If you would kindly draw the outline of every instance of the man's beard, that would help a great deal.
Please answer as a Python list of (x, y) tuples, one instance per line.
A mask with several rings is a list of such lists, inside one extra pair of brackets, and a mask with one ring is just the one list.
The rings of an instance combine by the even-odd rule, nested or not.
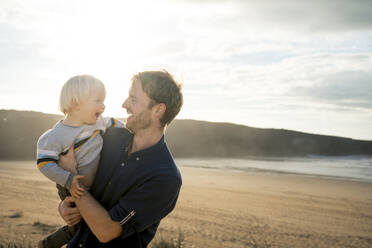
[(128, 123), (128, 119), (125, 127), (134, 133), (138, 132), (140, 130), (146, 129), (150, 127), (152, 123), (151, 116), (150, 118), (150, 113), (148, 110), (144, 110), (138, 114), (133, 115), (129, 122)]

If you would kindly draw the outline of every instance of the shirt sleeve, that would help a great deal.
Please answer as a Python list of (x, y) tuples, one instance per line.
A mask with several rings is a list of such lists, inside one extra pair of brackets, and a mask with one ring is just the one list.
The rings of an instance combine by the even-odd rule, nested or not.
[(50, 131), (42, 135), (39, 139), (37, 145), (37, 166), (41, 173), (43, 173), (46, 177), (60, 185), (69, 188), (73, 175), (73, 174), (61, 168), (57, 163), (59, 159), (59, 155), (62, 151), (62, 147), (51, 133)]
[(180, 178), (174, 176), (160, 175), (147, 181), (142, 185), (123, 196), (116, 205), (109, 210), (109, 215), (111, 216), (112, 220), (120, 222), (123, 229), (122, 238), (132, 235), (135, 231), (140, 232), (162, 219), (174, 209), (179, 193), (182, 182)]
[(107, 128), (111, 127), (124, 128), (125, 126), (125, 124), (121, 121), (117, 119), (110, 117), (105, 117), (104, 119), (106, 127)]

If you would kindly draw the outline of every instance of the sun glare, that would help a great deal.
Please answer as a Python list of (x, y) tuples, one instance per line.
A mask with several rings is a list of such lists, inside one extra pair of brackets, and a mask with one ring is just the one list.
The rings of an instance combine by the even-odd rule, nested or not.
[[(67, 18), (52, 18), (45, 28), (53, 32), (47, 32), (44, 53), (59, 65), (64, 65), (64, 68), (58, 68), (64, 80), (76, 74), (91, 74), (101, 79), (105, 84), (107, 89), (106, 106), (106, 113), (113, 115), (122, 115), (121, 103), (125, 99), (131, 76), (136, 72), (157, 63), (154, 59), (147, 58), (146, 55), (153, 53), (157, 45), (151, 42), (155, 34), (146, 26), (154, 24), (150, 21), (159, 6), (149, 2), (146, 9), (135, 2), (115, 2), (110, 5), (90, 1), (88, 2), (76, 3)], [(137, 31), (142, 29), (148, 32)], [(69, 12), (65, 10), (63, 14)]]

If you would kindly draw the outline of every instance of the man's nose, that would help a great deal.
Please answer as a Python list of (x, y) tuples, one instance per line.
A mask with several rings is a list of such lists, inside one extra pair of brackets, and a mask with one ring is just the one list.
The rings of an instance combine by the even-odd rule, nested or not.
[(127, 104), (128, 99), (127, 99), (123, 102), (122, 107), (123, 108), (127, 108), (128, 107)]

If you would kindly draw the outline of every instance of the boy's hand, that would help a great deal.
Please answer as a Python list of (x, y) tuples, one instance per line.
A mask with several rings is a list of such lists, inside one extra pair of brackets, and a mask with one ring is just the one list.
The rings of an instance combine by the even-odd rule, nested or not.
[(81, 183), (80, 184), (79, 179), (81, 179), (85, 177), (81, 175), (75, 175), (72, 180), (71, 184), (70, 189), (69, 188), (71, 194), (74, 198), (78, 199), (85, 194), (84, 193), (85, 190)]
[(69, 149), (66, 155), (61, 155), (59, 158), (58, 165), (62, 168), (74, 174), (78, 174), (76, 167), (77, 164), (75, 159), (74, 152), (74, 144), (72, 144), (72, 145)]

